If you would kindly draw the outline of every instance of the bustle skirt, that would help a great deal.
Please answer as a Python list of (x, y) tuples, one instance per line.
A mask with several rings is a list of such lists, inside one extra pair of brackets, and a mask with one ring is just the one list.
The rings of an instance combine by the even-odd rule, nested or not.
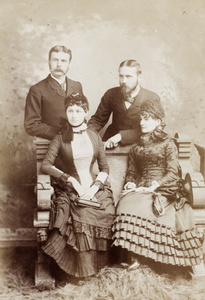
[(193, 266), (201, 263), (202, 249), (202, 243), (199, 232), (197, 230), (194, 225), (194, 220), (193, 211), (190, 205), (187, 203), (179, 210), (175, 210), (174, 202), (169, 202), (164, 196), (165, 211), (164, 215), (157, 217), (153, 212), (153, 198), (151, 192), (132, 192), (120, 198), (116, 210), (116, 216), (112, 227), (113, 233), (113, 242), (112, 246), (119, 246), (141, 256), (152, 259), (157, 262), (180, 266)]
[(113, 203), (113, 198), (111, 190), (106, 188), (97, 193), (98, 202), (102, 203), (100, 209), (96, 209), (91, 207), (82, 207), (78, 206), (72, 201), (75, 196), (63, 191), (58, 191), (58, 196), (54, 202), (54, 208), (55, 214), (51, 214), (52, 216), (50, 223), (51, 234), (50, 234), (46, 243), (42, 246), (42, 250), (56, 261), (60, 268), (70, 275), (78, 277), (87, 277), (95, 274), (102, 268), (109, 264), (110, 256), (111, 239), (112, 235), (111, 230), (115, 211)]

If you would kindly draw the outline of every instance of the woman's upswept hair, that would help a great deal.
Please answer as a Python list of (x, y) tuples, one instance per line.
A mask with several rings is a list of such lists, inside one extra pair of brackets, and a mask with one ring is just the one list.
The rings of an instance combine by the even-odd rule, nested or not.
[(164, 118), (161, 119), (160, 117), (160, 120), (158, 117), (152, 113), (146, 112), (148, 111), (141, 111), (140, 114), (140, 116), (146, 118), (150, 117), (154, 119), (158, 119), (161, 121), (160, 127), (163, 129), (167, 126), (166, 125)]
[(62, 45), (57, 45), (53, 47), (52, 47), (49, 52), (49, 61), (51, 57), (51, 54), (54, 52), (59, 52), (68, 53), (70, 57), (69, 60), (70, 62), (72, 58), (72, 53), (70, 49)]
[[(82, 108), (86, 113), (89, 109), (89, 104), (87, 99), (83, 94), (75, 93), (76, 94), (72, 93), (74, 94), (68, 95), (65, 99), (65, 111), (66, 111), (68, 107), (75, 105), (76, 105)], [(72, 141), (73, 139), (73, 133), (72, 126), (64, 119), (62, 119), (61, 122), (61, 128), (60, 132), (62, 135), (63, 141), (68, 143)], [(86, 120), (85, 121), (86, 123)]]
[(89, 104), (87, 98), (82, 94), (76, 93), (74, 94), (68, 95), (65, 99), (65, 109), (66, 111), (69, 106), (71, 106), (76, 105), (82, 107), (86, 113), (89, 109)]
[(165, 112), (163, 108), (162, 104), (160, 100), (152, 99), (154, 100), (146, 100), (143, 102), (142, 103), (140, 107), (140, 115), (144, 117), (149, 117), (150, 115), (153, 119), (157, 119), (161, 120), (161, 126), (163, 130), (166, 125), (166, 124), (164, 120), (165, 118)]
[(132, 60), (126, 60), (122, 62), (121, 63), (119, 67), (119, 69), (124, 66), (131, 67), (137, 68), (136, 69), (137, 75), (140, 75), (142, 72), (140, 64), (135, 60), (131, 59)]

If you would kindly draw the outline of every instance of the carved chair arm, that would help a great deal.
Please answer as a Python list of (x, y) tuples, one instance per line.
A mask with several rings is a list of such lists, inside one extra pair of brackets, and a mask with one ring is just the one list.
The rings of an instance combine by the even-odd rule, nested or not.
[(43, 174), (40, 171), (41, 164), (45, 155), (47, 152), (48, 147), (51, 141), (44, 139), (36, 137), (34, 141), (36, 145), (36, 149), (37, 171), (37, 184), (34, 190), (37, 196), (37, 207), (34, 214), (34, 227), (40, 228), (38, 229), (40, 234), (42, 230), (42, 228), (48, 228), (49, 222), (51, 203), (51, 198), (54, 192), (53, 188), (51, 185), (51, 180), (49, 175)]

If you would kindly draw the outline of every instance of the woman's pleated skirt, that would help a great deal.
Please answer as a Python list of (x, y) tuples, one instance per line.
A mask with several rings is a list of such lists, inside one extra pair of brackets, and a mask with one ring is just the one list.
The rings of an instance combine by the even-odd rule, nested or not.
[(65, 193), (61, 194), (56, 201), (57, 212), (51, 233), (46, 243), (42, 246), (42, 250), (48, 255), (54, 259), (60, 268), (68, 274), (78, 277), (85, 277), (94, 275), (101, 269), (109, 264), (110, 260), (110, 253), (112, 233), (111, 228), (113, 223), (114, 213), (114, 209), (112, 195), (109, 191), (102, 191), (99, 195), (99, 202), (102, 202), (101, 208), (97, 209), (88, 207), (81, 207), (74, 204)]
[(134, 193), (130, 193), (122, 197), (119, 202), (116, 209), (116, 216), (112, 227), (113, 233), (113, 246), (119, 246), (141, 256), (152, 259), (157, 262), (180, 266), (193, 266), (201, 263), (202, 249), (202, 244), (199, 233), (194, 226), (193, 210), (187, 202), (184, 207), (177, 211), (176, 210), (173, 202), (169, 202), (164, 196), (165, 211), (164, 215), (157, 217), (153, 212), (152, 206), (153, 202), (152, 193), (148, 192), (136, 192)]

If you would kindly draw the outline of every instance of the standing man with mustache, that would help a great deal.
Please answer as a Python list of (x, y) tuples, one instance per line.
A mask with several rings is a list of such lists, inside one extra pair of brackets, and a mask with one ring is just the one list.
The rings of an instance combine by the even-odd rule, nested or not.
[(51, 48), (49, 52), (49, 65), (50, 73), (48, 77), (34, 85), (30, 89), (26, 99), (25, 114), (24, 124), (25, 130), (29, 135), (36, 136), (50, 140), (60, 131), (62, 120), (67, 120), (66, 118), (64, 102), (65, 97), (73, 93), (83, 93), (81, 83), (69, 79), (66, 75), (69, 69), (70, 64), (72, 57), (72, 51), (64, 46), (58, 46), (58, 45)]
[(91, 118), (88, 123), (88, 128), (98, 132), (107, 124), (111, 114), (112, 114), (112, 119), (111, 123), (106, 130), (103, 136), (103, 141), (106, 141), (105, 146), (107, 148), (111, 148), (116, 147), (119, 143), (124, 144), (131, 144), (136, 142), (141, 133), (139, 119), (139, 111), (141, 103), (146, 100), (153, 100), (160, 101), (160, 97), (153, 92), (141, 87), (140, 84), (142, 77), (141, 73), (142, 73), (140, 64), (135, 60), (124, 60), (119, 67), (119, 82), (120, 86), (109, 89), (103, 96), (95, 114)]

